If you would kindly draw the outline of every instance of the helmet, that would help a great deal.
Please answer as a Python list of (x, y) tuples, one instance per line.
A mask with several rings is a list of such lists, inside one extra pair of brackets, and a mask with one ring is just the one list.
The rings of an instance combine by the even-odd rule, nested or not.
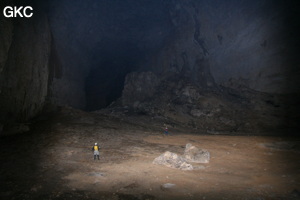
[(97, 143), (94, 144), (97, 145)]

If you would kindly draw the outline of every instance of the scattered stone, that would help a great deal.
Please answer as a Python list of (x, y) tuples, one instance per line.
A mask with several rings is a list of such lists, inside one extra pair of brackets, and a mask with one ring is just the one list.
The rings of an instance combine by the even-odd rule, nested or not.
[(101, 177), (105, 176), (105, 174), (100, 172), (92, 172), (88, 174), (88, 176), (92, 176)]
[(165, 191), (170, 190), (170, 189), (175, 187), (176, 185), (171, 183), (168, 183), (161, 185), (161, 188), (160, 186), (161, 190)]
[(138, 184), (134, 182), (135, 183), (132, 183), (124, 187), (126, 189), (131, 189), (139, 187), (139, 185)]
[(183, 157), (184, 158), (186, 162), (204, 163), (208, 163), (210, 159), (210, 154), (207, 150), (203, 149), (199, 149), (191, 144), (189, 142), (186, 146)]
[(154, 159), (153, 164), (164, 165), (168, 167), (175, 168), (183, 170), (193, 170), (193, 166), (192, 165), (187, 163), (181, 156), (179, 156), (175, 153), (173, 153), (168, 151), (158, 157)]

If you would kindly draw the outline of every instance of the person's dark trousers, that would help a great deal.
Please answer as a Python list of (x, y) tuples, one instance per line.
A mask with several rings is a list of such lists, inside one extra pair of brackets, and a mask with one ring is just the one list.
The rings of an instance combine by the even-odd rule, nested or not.
[(99, 155), (97, 155), (98, 160), (100, 160), (99, 157)]

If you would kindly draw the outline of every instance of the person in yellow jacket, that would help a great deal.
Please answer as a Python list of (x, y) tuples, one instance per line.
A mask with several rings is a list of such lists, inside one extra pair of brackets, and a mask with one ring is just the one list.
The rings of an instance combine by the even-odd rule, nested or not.
[(98, 144), (96, 142), (92, 149), (94, 152), (94, 160), (96, 160), (96, 155), (99, 161), (100, 152), (99, 154), (99, 152), (100, 148)]

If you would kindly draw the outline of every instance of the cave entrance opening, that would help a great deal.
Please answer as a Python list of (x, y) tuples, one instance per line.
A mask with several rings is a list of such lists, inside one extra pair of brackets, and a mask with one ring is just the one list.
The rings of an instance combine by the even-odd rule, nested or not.
[(121, 97), (124, 86), (125, 79), (127, 74), (133, 71), (136, 67), (136, 65), (132, 59), (119, 57), (118, 59), (109, 59), (102, 62), (96, 67), (92, 68), (89, 73), (87, 77), (85, 82), (86, 104), (86, 111), (93, 111), (101, 109), (106, 107), (116, 100)]

